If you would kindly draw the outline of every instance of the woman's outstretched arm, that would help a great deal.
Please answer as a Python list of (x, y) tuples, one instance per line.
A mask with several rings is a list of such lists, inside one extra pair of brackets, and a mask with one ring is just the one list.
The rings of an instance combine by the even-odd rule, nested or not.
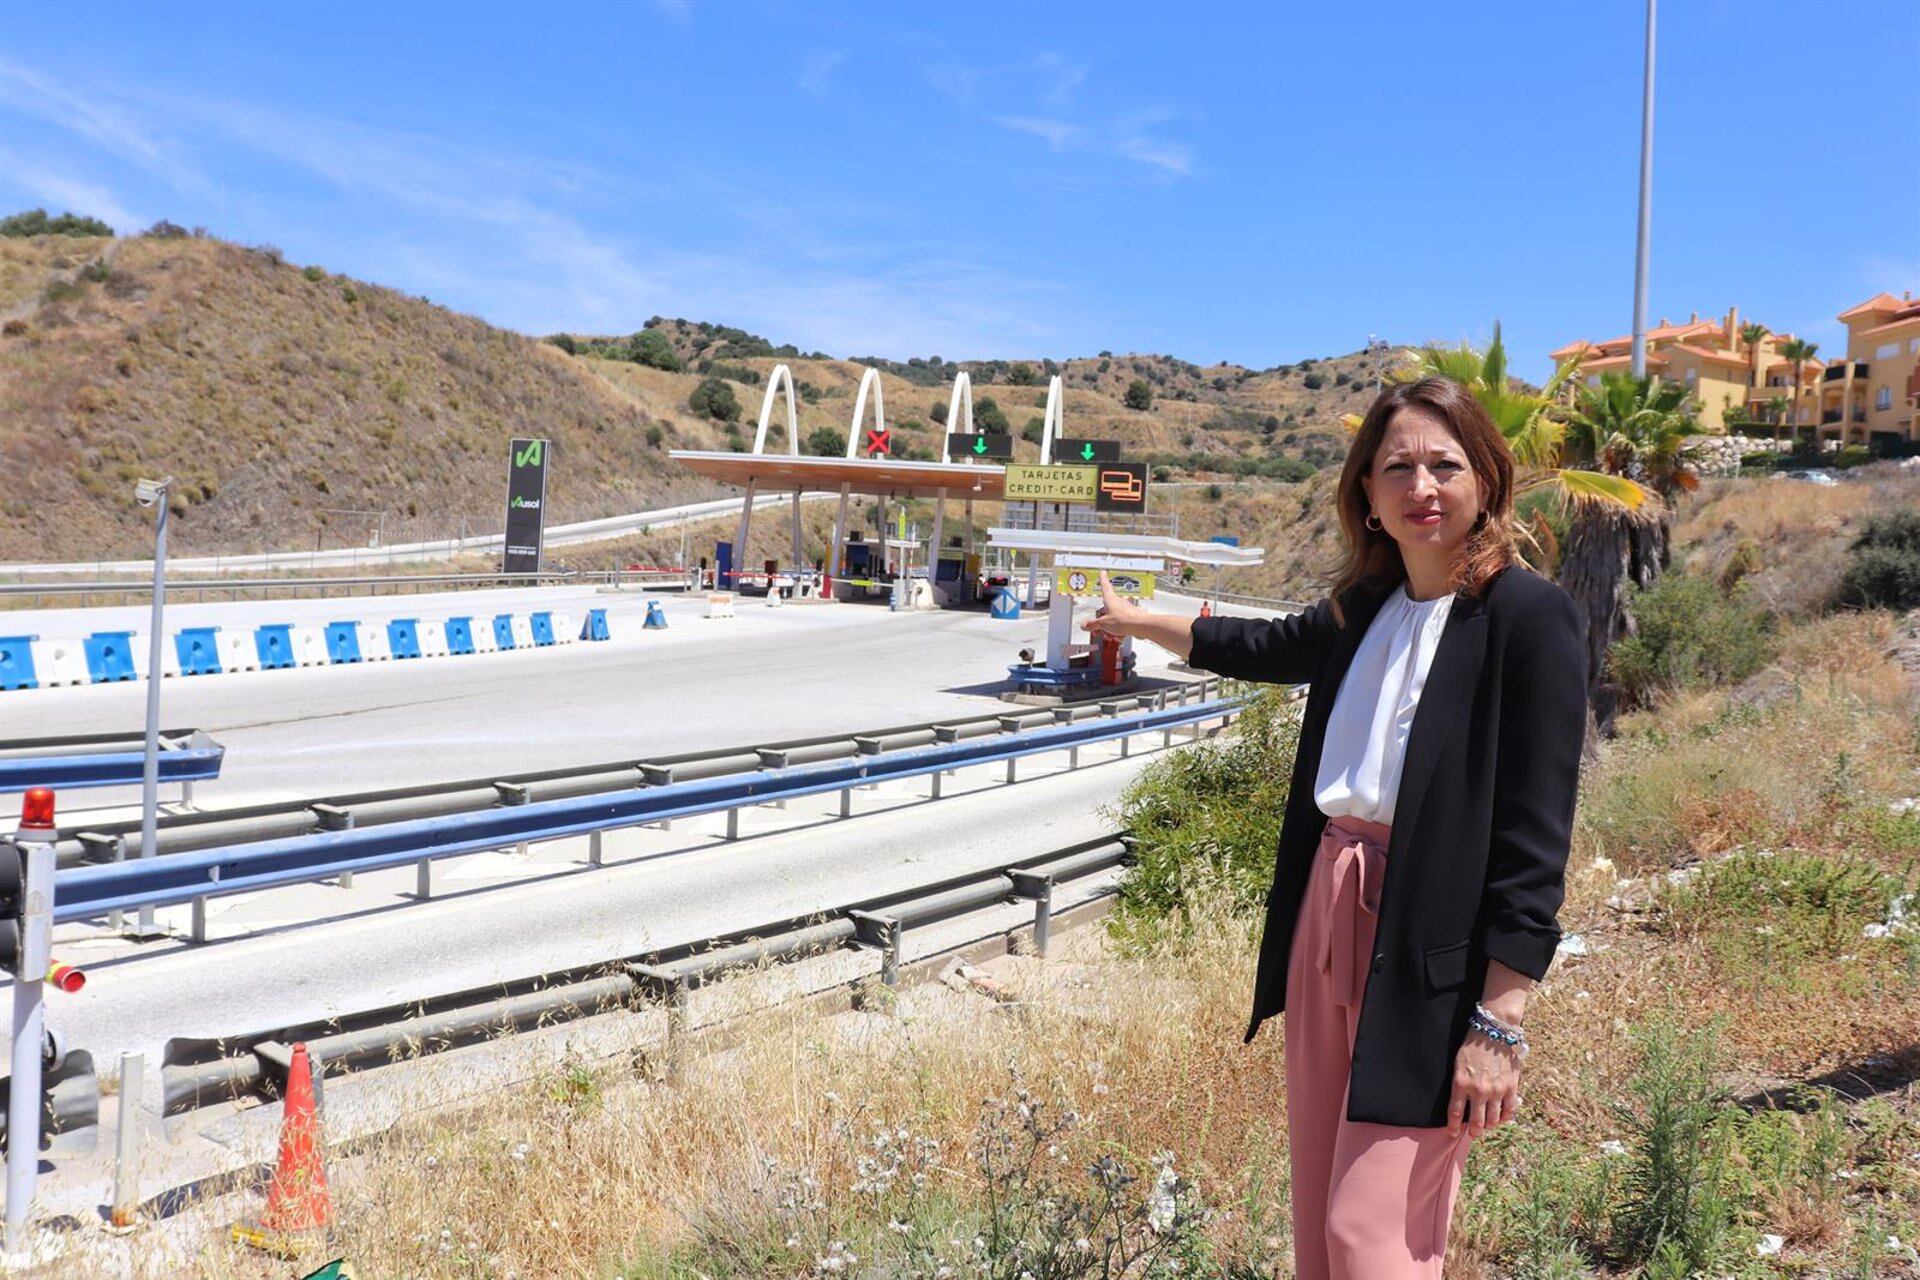
[(1236, 679), (1289, 684), (1309, 681), (1316, 672), (1332, 624), (1328, 605), (1324, 600), (1304, 612), (1279, 619), (1194, 618), (1151, 611), (1118, 597), (1103, 570), (1100, 580), (1105, 612), (1081, 625), (1095, 637), (1108, 634), (1151, 641), (1197, 667)]

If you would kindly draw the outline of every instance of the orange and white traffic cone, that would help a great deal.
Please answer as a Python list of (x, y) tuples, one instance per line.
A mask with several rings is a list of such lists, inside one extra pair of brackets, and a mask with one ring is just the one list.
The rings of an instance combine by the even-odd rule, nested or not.
[(322, 1139), (307, 1045), (299, 1043), (293, 1046), (285, 1095), (277, 1161), (259, 1229), (235, 1226), (234, 1238), (273, 1252), (284, 1252), (286, 1235), (330, 1227), (333, 1211), (325, 1174)]

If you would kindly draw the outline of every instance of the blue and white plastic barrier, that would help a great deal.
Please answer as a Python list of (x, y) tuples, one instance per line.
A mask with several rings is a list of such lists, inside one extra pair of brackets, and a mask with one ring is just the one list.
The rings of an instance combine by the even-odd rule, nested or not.
[[(484, 615), (458, 614), (441, 618), (343, 619), (321, 624), (269, 623), (246, 628), (189, 625), (170, 632), (160, 649), (164, 677), (183, 677), (479, 654), (609, 640), (605, 608), (592, 608), (579, 620), (567, 612), (550, 610)], [(128, 631), (100, 631), (81, 637), (44, 638), (30, 634), (0, 635), (0, 691), (140, 680), (145, 677), (148, 652), (144, 634)], [(654, 621), (660, 602), (649, 602), (647, 629), (664, 627), (664, 617)]]

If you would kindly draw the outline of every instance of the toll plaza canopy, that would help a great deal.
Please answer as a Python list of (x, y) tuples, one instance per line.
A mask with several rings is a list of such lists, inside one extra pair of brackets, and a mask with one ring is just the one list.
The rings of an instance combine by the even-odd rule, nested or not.
[(848, 458), (785, 454), (674, 450), (668, 455), (676, 462), (705, 477), (757, 491), (846, 492), (865, 495), (886, 495), (1000, 501), (1004, 491), (1005, 467), (991, 464), (914, 462), (884, 458)]

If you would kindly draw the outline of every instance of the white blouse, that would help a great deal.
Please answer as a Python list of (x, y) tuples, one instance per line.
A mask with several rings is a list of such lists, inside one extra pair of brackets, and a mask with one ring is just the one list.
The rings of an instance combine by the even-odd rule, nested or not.
[(1404, 581), (1385, 601), (1366, 632), (1343, 679), (1328, 722), (1315, 784), (1315, 801), (1326, 816), (1346, 816), (1391, 825), (1407, 741), (1426, 677), (1450, 612), (1453, 593), (1426, 602), (1410, 599)]

